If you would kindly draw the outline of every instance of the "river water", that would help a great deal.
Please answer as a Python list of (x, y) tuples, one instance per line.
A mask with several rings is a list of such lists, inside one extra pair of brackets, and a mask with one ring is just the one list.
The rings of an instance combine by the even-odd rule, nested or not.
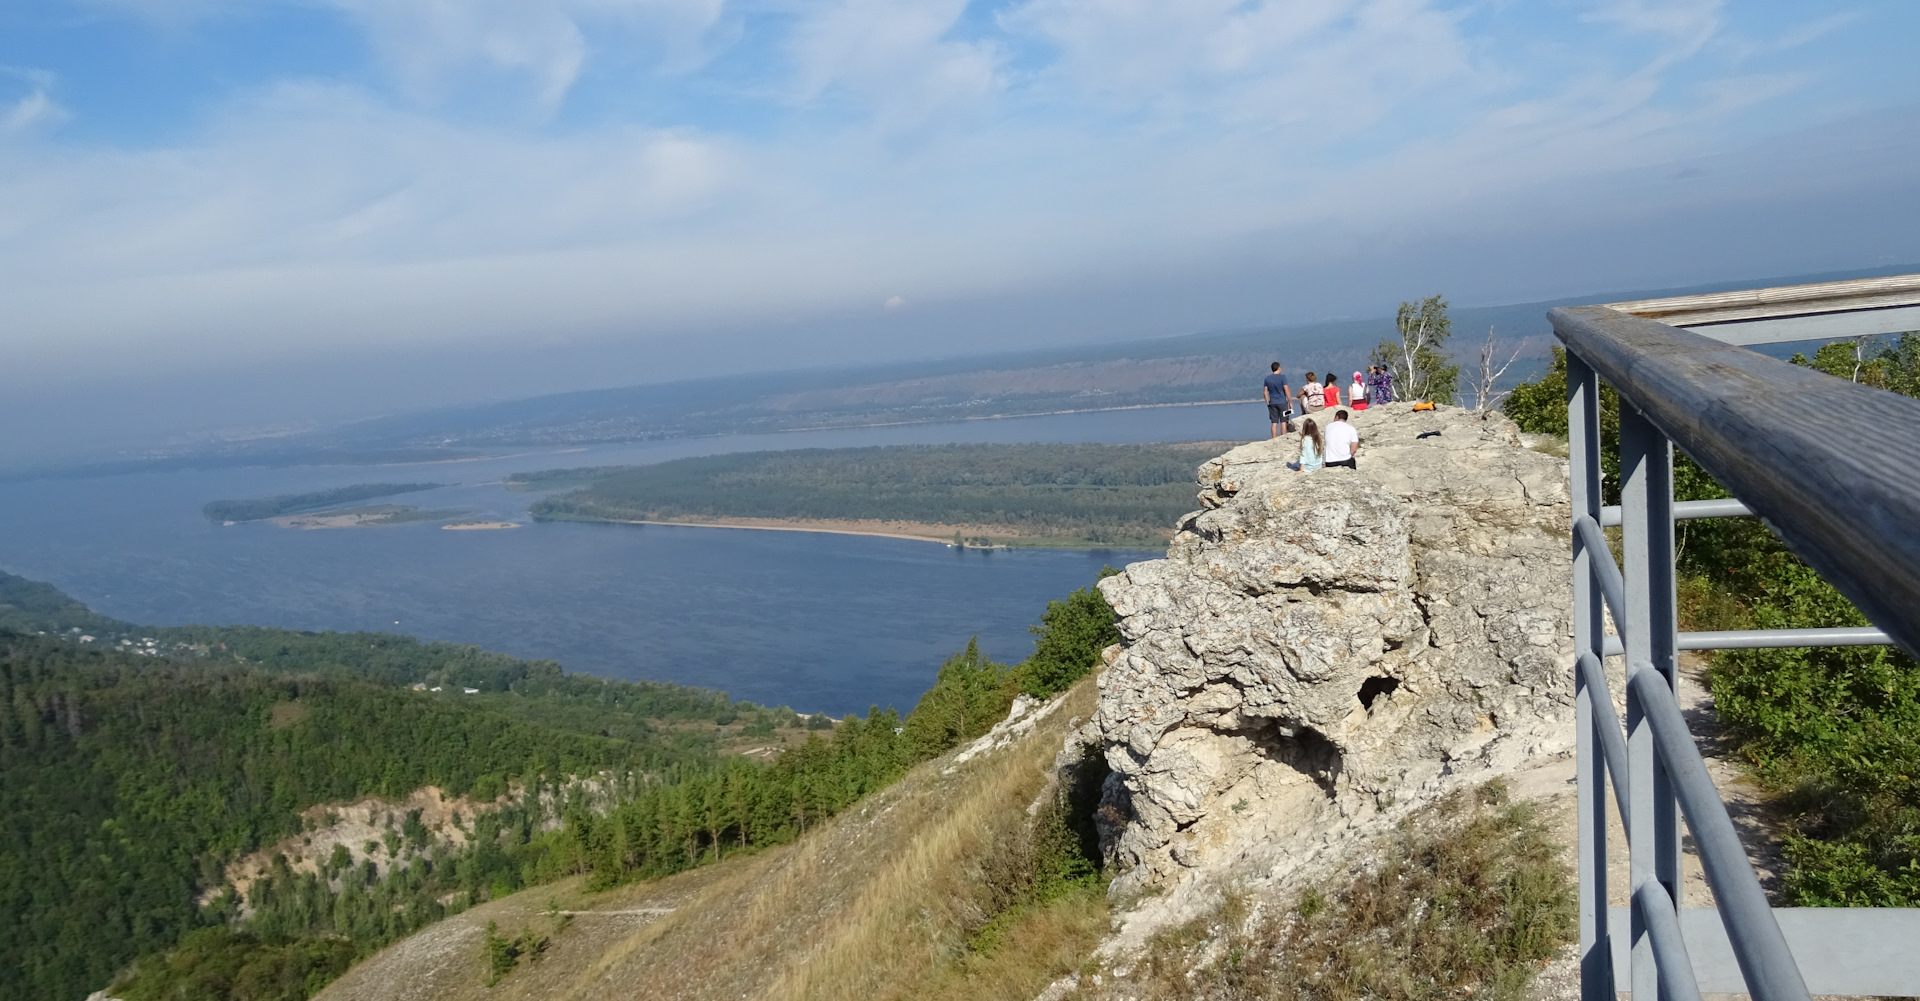
[[(910, 708), (942, 660), (975, 636), (993, 659), (1015, 662), (1032, 650), (1029, 630), (1047, 601), (1092, 581), (1100, 568), (1157, 556), (1141, 551), (962, 550), (920, 541), (828, 534), (654, 526), (530, 523), (525, 508), (541, 495), (506, 491), (500, 482), (507, 473), (560, 467), (653, 462), (693, 455), (766, 449), (947, 442), (1123, 442), (1238, 439), (1265, 434), (1264, 413), (1247, 404), (667, 441), (439, 464), (225, 469), (0, 483), (0, 569), (52, 583), (103, 613), (142, 624), (252, 624), (316, 630), (382, 630), (470, 643), (518, 656), (555, 659), (569, 669), (628, 679), (658, 679), (724, 689), (738, 698), (838, 714), (874, 704)], [(206, 521), (199, 509), (210, 500), (301, 492), (364, 482), (439, 482), (448, 486), (395, 499), (424, 509), (463, 508), (482, 518), (525, 523), (508, 531), (443, 531), (436, 522), (375, 528), (300, 531), (258, 522), (222, 527)]]

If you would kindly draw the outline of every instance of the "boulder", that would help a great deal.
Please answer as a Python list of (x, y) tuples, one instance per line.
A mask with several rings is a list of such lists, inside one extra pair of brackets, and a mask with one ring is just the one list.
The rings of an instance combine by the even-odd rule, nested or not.
[(1507, 417), (1448, 407), (1419, 412), (1398, 403), (1354, 415), (1362, 440), (1357, 469), (1294, 473), (1299, 435), (1237, 447), (1199, 467), (1201, 510), (1182, 518), (1165, 558), (1134, 564), (1099, 585), (1118, 614), (1123, 644), (1108, 651), (1097, 711), (1082, 737), (1103, 748), (1109, 768), (1099, 816), (1103, 850), (1124, 871), (1120, 887), (1157, 884), (1198, 868), (1256, 856), (1303, 832), (1326, 832), (1438, 791), (1453, 777), (1477, 777), (1564, 749), (1571, 742), (1569, 504), (1564, 460), (1529, 450)]

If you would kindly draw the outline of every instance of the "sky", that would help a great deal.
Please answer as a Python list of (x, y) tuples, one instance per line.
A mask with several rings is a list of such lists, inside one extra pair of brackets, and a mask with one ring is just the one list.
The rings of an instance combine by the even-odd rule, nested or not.
[(1920, 262), (1920, 4), (1615, 0), (999, 0), (15, 0), (0, 5), (0, 427), (38, 416), (93, 441), (139, 428), (299, 420), (692, 376), (995, 351), (1391, 312), (1396, 302), (1438, 292), (1472, 305)]

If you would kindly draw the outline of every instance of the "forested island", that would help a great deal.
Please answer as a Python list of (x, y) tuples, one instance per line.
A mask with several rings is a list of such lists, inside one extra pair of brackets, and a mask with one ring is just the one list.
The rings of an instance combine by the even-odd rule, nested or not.
[(0, 573), (0, 867), (0, 979), (23, 997), (79, 999), (109, 984), (116, 998), (301, 1001), (386, 944), (488, 899), (584, 872), (594, 888), (671, 873), (791, 840), (927, 759), (987, 730), (1020, 692), (1050, 696), (1083, 677), (1117, 636), (1110, 609), (1091, 586), (1047, 606), (1033, 656), (1014, 667), (989, 663), (971, 645), (942, 665), (916, 709), (903, 716), (890, 707), (839, 720), (733, 700), (723, 693), (665, 683), (615, 681), (454, 644), (383, 634), (315, 633), (256, 627), (140, 627), (96, 613), (49, 586)]
[(436, 483), (373, 483), (353, 485), (313, 492), (240, 500), (215, 500), (203, 506), (203, 513), (210, 520), (218, 523), (266, 520), (283, 516), (315, 513), (338, 506), (376, 498), (435, 489), (443, 485)]
[(1176, 519), (1194, 508), (1194, 468), (1223, 448), (1220, 443), (1147, 444), (987, 444), (902, 446), (760, 452), (681, 459), (647, 466), (570, 469), (513, 475), (508, 484), (518, 489), (573, 489), (535, 503), (530, 512), (539, 520), (701, 524), (756, 528), (787, 528), (915, 537), (976, 545), (1157, 548), (1166, 544)]

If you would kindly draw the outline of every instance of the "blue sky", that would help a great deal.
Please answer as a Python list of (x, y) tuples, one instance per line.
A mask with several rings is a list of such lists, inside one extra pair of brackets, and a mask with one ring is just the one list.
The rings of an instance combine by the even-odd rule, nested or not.
[(1390, 311), (1397, 300), (1440, 291), (1474, 303), (1919, 261), (1920, 4), (1590, 0), (1463, 3), (1355, 0), (20, 0), (0, 6), (0, 389), (21, 392), (218, 372), (344, 372), (342, 359), (411, 372), (448, 353), (496, 359), (420, 400), (497, 396), (802, 363), (956, 353)]

